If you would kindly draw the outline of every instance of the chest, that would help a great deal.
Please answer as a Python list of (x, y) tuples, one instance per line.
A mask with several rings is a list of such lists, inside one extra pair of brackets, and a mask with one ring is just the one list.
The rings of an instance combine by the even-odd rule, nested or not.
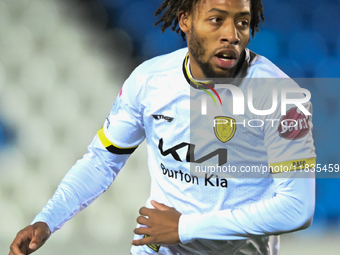
[(259, 154), (263, 155), (266, 154), (263, 142), (263, 135), (261, 127), (261, 120), (255, 120), (251, 116), (246, 114), (241, 116), (233, 115), (232, 97), (219, 91), (221, 101), (215, 96), (214, 100), (206, 91), (193, 89), (186, 84), (182, 84), (182, 86), (178, 87), (163, 86), (162, 88), (153, 88), (148, 91), (148, 100), (143, 102), (144, 108), (143, 117), (148, 145), (150, 146), (162, 156), (172, 160), (183, 162), (216, 164), (220, 166), (228, 162), (234, 164), (250, 160), (252, 154), (255, 160)]

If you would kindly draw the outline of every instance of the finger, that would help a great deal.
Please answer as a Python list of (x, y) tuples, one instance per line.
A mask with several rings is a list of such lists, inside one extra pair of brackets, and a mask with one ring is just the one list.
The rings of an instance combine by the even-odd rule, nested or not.
[(21, 248), (21, 252), (24, 254), (29, 254), (27, 246), (28, 246), (28, 242), (24, 242), (26, 243), (22, 245)]
[(10, 252), (9, 255), (21, 255), (23, 253), (18, 253), (14, 254), (13, 252)]
[(152, 211), (154, 209), (150, 209), (145, 207), (141, 207), (139, 211), (139, 214), (145, 216), (149, 216), (149, 215)]
[(22, 255), (21, 251), (20, 253), (13, 253), (11, 250), (8, 255)]
[(151, 200), (151, 204), (153, 205), (155, 209), (163, 211), (170, 209), (171, 207), (166, 206), (165, 204), (159, 203), (157, 201), (153, 200)]
[(31, 254), (33, 251), (32, 252), (29, 248), (30, 239), (28, 239), (19, 247), (21, 248), (21, 252), (24, 254)]
[(13, 243), (10, 247), (10, 251), (9, 255), (24, 255), (23, 252), (22, 254), (18, 246), (13, 246)]
[(137, 223), (138, 223), (142, 225), (148, 226), (148, 219), (142, 216), (138, 216), (137, 219)]
[(131, 241), (131, 244), (137, 246), (148, 244), (152, 244), (153, 242), (152, 243), (153, 238), (152, 237), (149, 237), (145, 238), (134, 240)]
[(31, 242), (29, 245), (29, 249), (33, 251), (37, 249), (38, 247), (38, 243), (36, 242)]
[(34, 234), (32, 239), (29, 245), (29, 249), (33, 251), (34, 251), (43, 245), (43, 244), (46, 240), (47, 236), (46, 237), (46, 232), (38, 228), (34, 230)]
[(144, 234), (149, 235), (150, 233), (150, 229), (146, 227), (138, 227), (140, 228), (135, 228), (134, 231), (135, 234), (142, 235), (146, 235)]
[(20, 248), (24, 242), (28, 240), (27, 237), (28, 236), (23, 236), (22, 234), (18, 234), (14, 240), (13, 241), (10, 247), (10, 250), (13, 255), (26, 255), (22, 253)]

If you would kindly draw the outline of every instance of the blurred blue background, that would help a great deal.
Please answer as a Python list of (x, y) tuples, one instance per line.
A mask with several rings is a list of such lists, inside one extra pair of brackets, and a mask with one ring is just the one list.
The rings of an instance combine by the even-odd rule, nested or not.
[[(75, 160), (85, 153), (84, 149), (104, 120), (122, 83), (136, 66), (145, 60), (186, 46), (181, 37), (169, 29), (162, 35), (159, 27), (152, 26), (157, 19), (154, 13), (162, 1), (158, 0), (51, 0), (47, 1), (39, 0), (22, 1), (16, 0), (3, 0), (0, 4), (0, 152), (2, 163), (0, 173), (0, 200), (4, 209), (6, 205), (15, 213), (18, 224), (14, 226), (16, 231), (28, 223), (46, 202), (32, 202), (21, 211), (27, 197), (18, 187), (32, 190), (33, 194), (41, 196), (47, 200), (51, 195), (62, 177)], [(318, 164), (340, 164), (340, 137), (337, 132), (340, 124), (340, 80), (330, 78), (340, 78), (340, 0), (263, 0), (265, 21), (260, 27), (260, 31), (250, 43), (249, 48), (255, 52), (268, 58), (292, 78), (307, 78), (307, 82), (300, 82), (312, 93), (314, 134)], [(313, 227), (326, 230), (333, 229), (340, 234), (340, 175), (326, 173), (317, 178), (317, 202)], [(46, 188), (43, 192), (41, 187), (35, 191), (27, 181), (35, 182), (45, 173), (41, 183)], [(137, 196), (126, 200), (126, 208), (131, 208), (134, 201), (145, 202)], [(114, 191), (118, 192), (129, 187), (118, 182)], [(148, 174), (143, 174), (136, 179), (147, 182)], [(68, 232), (64, 229), (64, 236), (71, 237), (72, 222)], [(82, 131), (76, 136), (71, 131), (80, 127)], [(0, 233), (0, 246), (2, 237), (8, 243), (7, 235)], [(126, 210), (115, 213), (123, 217)], [(98, 236), (100, 240), (108, 240), (106, 236)], [(75, 144), (83, 149), (74, 151)], [(133, 175), (138, 176), (139, 172), (131, 170)], [(94, 224), (88, 223), (88, 228), (93, 229)], [(97, 214), (94, 209), (88, 213)], [(74, 228), (80, 226), (75, 223)]]

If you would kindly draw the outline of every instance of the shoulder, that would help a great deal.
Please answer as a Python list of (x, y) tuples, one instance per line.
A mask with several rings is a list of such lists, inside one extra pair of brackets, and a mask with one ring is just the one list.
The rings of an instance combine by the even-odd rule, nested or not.
[(135, 71), (139, 73), (141, 75), (148, 76), (150, 75), (161, 74), (165, 72), (170, 72), (173, 70), (178, 70), (178, 67), (181, 67), (188, 51), (188, 49), (187, 48), (183, 48), (173, 52), (159, 56), (153, 58), (144, 62), (135, 69)]
[(169, 76), (173, 77), (177, 72), (182, 70), (182, 65), (188, 50), (187, 48), (183, 48), (175, 51), (171, 53), (155, 57), (151, 59), (144, 62), (137, 67), (133, 71), (125, 82), (122, 89), (127, 97), (128, 97), (132, 100), (141, 100), (147, 95), (146, 90), (154, 87), (159, 89), (159, 86), (151, 86), (151, 84), (157, 83), (159, 77)]
[(286, 74), (278, 67), (275, 64), (265, 57), (257, 54), (247, 49), (248, 53), (248, 66), (249, 64), (248, 71), (248, 78), (289, 78), (287, 74)]
[(283, 92), (285, 93), (289, 92), (289, 96), (292, 96), (296, 98), (305, 98), (302, 92), (306, 91), (297, 84), (295, 80), (291, 78), (286, 74), (278, 67), (273, 63), (265, 57), (257, 54), (248, 50), (248, 67), (247, 76), (244, 83), (246, 88), (252, 88), (254, 97), (258, 99), (259, 103), (268, 102), (270, 103), (272, 100), (274, 88), (280, 97)]

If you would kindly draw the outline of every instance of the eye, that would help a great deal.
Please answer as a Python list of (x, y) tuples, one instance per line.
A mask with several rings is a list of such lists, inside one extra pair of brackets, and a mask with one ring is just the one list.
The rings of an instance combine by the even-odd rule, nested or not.
[(237, 26), (243, 29), (245, 29), (249, 27), (249, 21), (245, 20), (241, 20), (243, 21), (238, 21), (236, 24)]
[(218, 17), (213, 17), (215, 18), (211, 18), (210, 21), (213, 23), (218, 23), (222, 21), (222, 19)]

